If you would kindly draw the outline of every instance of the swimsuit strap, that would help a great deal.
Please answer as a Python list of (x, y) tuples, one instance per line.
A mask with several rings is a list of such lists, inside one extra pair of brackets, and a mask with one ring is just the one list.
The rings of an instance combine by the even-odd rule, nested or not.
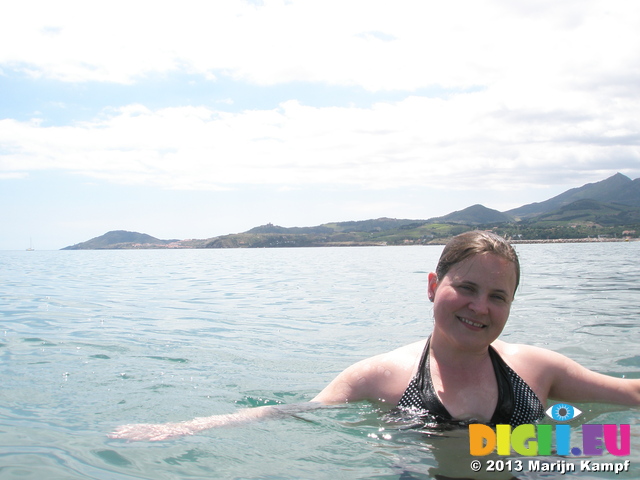
[(511, 377), (507, 370), (508, 366), (492, 346), (489, 344), (489, 352), (498, 386), (498, 400), (493, 414), (491, 420), (491, 424), (505, 423), (509, 423), (514, 407), (514, 394), (513, 385), (511, 381)]
[(416, 380), (417, 386), (422, 398), (423, 405), (427, 406), (428, 413), (447, 420), (452, 420), (452, 417), (440, 400), (433, 387), (432, 378), (430, 372), (430, 357), (429, 353), (431, 336), (428, 337), (422, 355), (416, 376)]
[[(509, 418), (513, 408), (513, 394), (509, 377), (504, 367), (506, 366), (493, 347), (489, 345), (489, 354), (492, 364), (494, 373), (496, 377), (498, 389), (498, 397), (497, 404), (491, 419), (491, 423), (496, 423), (495, 420), (505, 417)], [(429, 337), (422, 355), (419, 368), (417, 381), (420, 391), (423, 392), (425, 404), (430, 406), (429, 412), (449, 420), (453, 418), (441, 401), (434, 389), (430, 369), (430, 343), (431, 337)]]
[[(544, 416), (544, 407), (536, 395), (521, 377), (507, 365), (494, 348), (489, 346), (489, 352), (498, 387), (498, 397), (495, 410), (490, 421), (491, 424), (510, 424), (515, 425), (537, 421)], [(454, 421), (452, 417), (440, 400), (434, 389), (430, 372), (430, 363), (429, 354), (431, 337), (429, 336), (422, 354), (417, 372), (398, 403), (397, 407), (422, 410), (439, 421), (446, 422)]]

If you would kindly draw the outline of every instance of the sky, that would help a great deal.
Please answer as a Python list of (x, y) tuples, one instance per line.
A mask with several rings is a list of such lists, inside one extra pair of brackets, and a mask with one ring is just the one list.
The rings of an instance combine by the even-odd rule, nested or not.
[(208, 238), (247, 230), (268, 223), (289, 227), (384, 217), (428, 219), (479, 204), (501, 211), (545, 200), (567, 190), (604, 179), (619, 172), (633, 179), (640, 177), (640, 8), (638, 0), (395, 0), (290, 0), (74, 1), (24, 0), (4, 5), (0, 23), (0, 250), (59, 249), (117, 230), (139, 231), (162, 239)]

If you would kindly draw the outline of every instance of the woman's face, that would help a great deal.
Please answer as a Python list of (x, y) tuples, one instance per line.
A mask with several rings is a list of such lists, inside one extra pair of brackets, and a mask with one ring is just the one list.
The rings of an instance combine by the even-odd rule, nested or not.
[(454, 343), (467, 348), (484, 348), (499, 336), (507, 321), (516, 286), (516, 269), (512, 262), (494, 254), (486, 253), (472, 256), (452, 266), (443, 279), (437, 279), (435, 274), (429, 275), (429, 296), (434, 302), (435, 329)]

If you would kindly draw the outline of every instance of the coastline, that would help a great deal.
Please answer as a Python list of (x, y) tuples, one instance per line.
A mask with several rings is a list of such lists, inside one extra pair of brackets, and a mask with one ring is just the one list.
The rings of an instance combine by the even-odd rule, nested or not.
[(508, 243), (515, 244), (538, 244), (561, 243), (618, 243), (635, 242), (640, 240), (639, 238), (577, 238), (575, 239), (551, 239), (529, 240), (516, 240), (510, 239)]
[[(172, 250), (199, 249), (224, 249), (279, 248), (307, 248), (330, 247), (360, 247), (413, 246), (445, 245), (450, 238), (443, 238), (429, 241), (414, 241), (406, 240), (400, 243), (353, 241), (321, 242), (311, 242), (297, 243), (293, 241), (285, 242), (280, 241), (264, 242), (253, 245), (246, 243), (221, 243), (213, 244), (208, 241), (196, 241), (192, 240), (178, 241), (167, 244), (142, 244), (122, 243), (100, 248), (72, 248), (68, 247), (62, 250)], [(576, 243), (624, 243), (640, 241), (640, 238), (604, 238), (590, 237), (590, 238), (556, 239), (508, 239), (510, 244), (553, 244)]]

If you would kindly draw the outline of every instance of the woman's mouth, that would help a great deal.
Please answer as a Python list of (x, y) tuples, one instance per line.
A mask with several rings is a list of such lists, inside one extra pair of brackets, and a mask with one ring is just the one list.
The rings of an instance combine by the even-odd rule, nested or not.
[(463, 317), (457, 317), (459, 321), (466, 324), (476, 328), (484, 328), (487, 326), (486, 325), (476, 322), (473, 321)]

